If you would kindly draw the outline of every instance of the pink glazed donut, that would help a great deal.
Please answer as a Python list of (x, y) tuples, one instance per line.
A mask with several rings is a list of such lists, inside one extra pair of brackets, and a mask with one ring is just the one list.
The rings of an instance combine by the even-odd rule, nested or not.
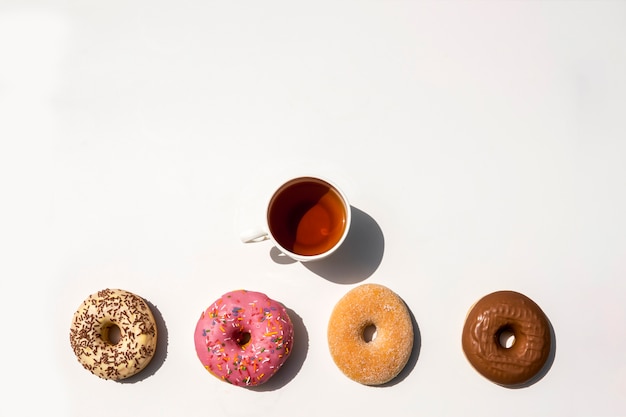
[(238, 386), (254, 386), (267, 382), (282, 366), (291, 352), (293, 343), (293, 326), (285, 308), (279, 303), (271, 299), (263, 293), (243, 290), (237, 290), (225, 294), (202, 312), (194, 333), (194, 339), (197, 355), (204, 367), (212, 374), (222, 380)]

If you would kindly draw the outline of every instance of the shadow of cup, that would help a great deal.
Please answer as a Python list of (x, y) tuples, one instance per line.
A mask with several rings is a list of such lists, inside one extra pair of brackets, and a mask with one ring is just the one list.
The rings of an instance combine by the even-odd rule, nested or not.
[[(355, 284), (368, 278), (376, 271), (382, 261), (384, 250), (384, 237), (381, 229), (373, 218), (358, 208), (351, 206), (352, 216), (352, 221), (350, 229), (344, 242), (333, 254), (320, 260), (302, 263), (305, 267), (314, 273), (330, 281), (340, 284)], [(276, 251), (272, 259), (277, 262)]]

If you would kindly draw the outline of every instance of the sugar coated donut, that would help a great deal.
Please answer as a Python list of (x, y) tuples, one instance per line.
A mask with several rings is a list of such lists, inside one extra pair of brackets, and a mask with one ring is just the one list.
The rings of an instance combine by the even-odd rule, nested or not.
[(532, 379), (542, 370), (549, 356), (551, 347), (551, 339), (549, 322), (545, 314), (536, 303), (524, 295), (513, 291), (499, 291), (487, 295), (479, 300), (469, 311), (464, 326), (462, 336), (462, 347), (469, 362), (477, 371), (489, 380), (502, 386), (513, 387), (526, 383)]
[[(336, 365), (348, 378), (365, 385), (380, 385), (390, 381), (398, 375), (407, 363), (412, 351), (414, 339), (413, 325), (408, 308), (399, 296), (386, 287), (376, 284), (365, 284), (354, 288), (344, 295), (335, 306), (331, 314), (327, 331), (329, 350)], [(370, 333), (374, 333), (374, 338), (370, 337)]]
[[(150, 362), (156, 350), (157, 336), (157, 327), (152, 313), (146, 302), (140, 297), (127, 291), (118, 289), (105, 289), (89, 296), (79, 307), (73, 317), (70, 329), (70, 344), (77, 358), (84, 368), (103, 379), (122, 380), (138, 373)], [(119, 329), (119, 342), (111, 337), (113, 330)]]
[(194, 334), (194, 342), (198, 358), (207, 370), (219, 379), (238, 386), (255, 386), (267, 382), (282, 366), (290, 355), (293, 344), (293, 328), (291, 320), (285, 308), (279, 303), (271, 299), (263, 293), (243, 290), (237, 290), (225, 294), (203, 311), (198, 321)]

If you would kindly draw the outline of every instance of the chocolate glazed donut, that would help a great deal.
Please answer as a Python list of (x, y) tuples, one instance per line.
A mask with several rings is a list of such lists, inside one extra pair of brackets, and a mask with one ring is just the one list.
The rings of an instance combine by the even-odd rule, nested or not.
[[(550, 326), (547, 317), (537, 304), (524, 295), (513, 291), (498, 291), (481, 298), (470, 310), (466, 319), (462, 335), (462, 344), (465, 355), (472, 366), (481, 374), (492, 382), (508, 387), (516, 387), (528, 382), (541, 371), (550, 354), (551, 344)], [(513, 344), (505, 344), (504, 338)]]

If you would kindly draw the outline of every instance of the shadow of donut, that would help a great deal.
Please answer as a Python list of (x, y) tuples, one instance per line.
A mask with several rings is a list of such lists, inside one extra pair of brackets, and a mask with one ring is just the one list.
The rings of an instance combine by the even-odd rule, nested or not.
[(398, 375), (388, 382), (377, 386), (379, 387), (388, 387), (396, 385), (403, 381), (408, 375), (412, 372), (416, 365), (420, 354), (421, 346), (421, 334), (416, 320), (413, 313), (407, 306), (411, 320), (413, 328), (414, 334), (414, 339), (411, 354), (404, 368), (400, 371)]
[(157, 342), (154, 356), (145, 368), (133, 376), (117, 381), (118, 383), (129, 384), (140, 382), (153, 375), (157, 372), (166, 360), (168, 348), (168, 333), (166, 325), (162, 315), (158, 308), (149, 301), (144, 299), (148, 305), (154, 317), (157, 328)]
[[(370, 277), (381, 264), (384, 252), (384, 236), (378, 223), (370, 216), (358, 208), (351, 206), (352, 219), (349, 231), (343, 244), (331, 255), (320, 260), (309, 262), (305, 262), (301, 264), (314, 273), (332, 282), (346, 285), (358, 283)], [(297, 262), (283, 254), (274, 246), (270, 251), (270, 256), (275, 263), (282, 264), (291, 264)]]
[(553, 325), (550, 320), (546, 317), (548, 322), (550, 339), (550, 351), (545, 363), (541, 369), (537, 374), (527, 381), (523, 383), (516, 385), (506, 386), (502, 385), (503, 387), (511, 389), (520, 389), (530, 387), (544, 378), (551, 368), (554, 362), (556, 355), (556, 336)]
[(247, 388), (254, 391), (263, 392), (273, 391), (283, 387), (296, 377), (300, 371), (307, 357), (309, 346), (309, 339), (308, 332), (301, 317), (289, 308), (285, 307), (292, 322), (294, 333), (294, 341), (292, 350), (290, 356), (283, 365), (271, 378), (261, 385), (253, 386)]

